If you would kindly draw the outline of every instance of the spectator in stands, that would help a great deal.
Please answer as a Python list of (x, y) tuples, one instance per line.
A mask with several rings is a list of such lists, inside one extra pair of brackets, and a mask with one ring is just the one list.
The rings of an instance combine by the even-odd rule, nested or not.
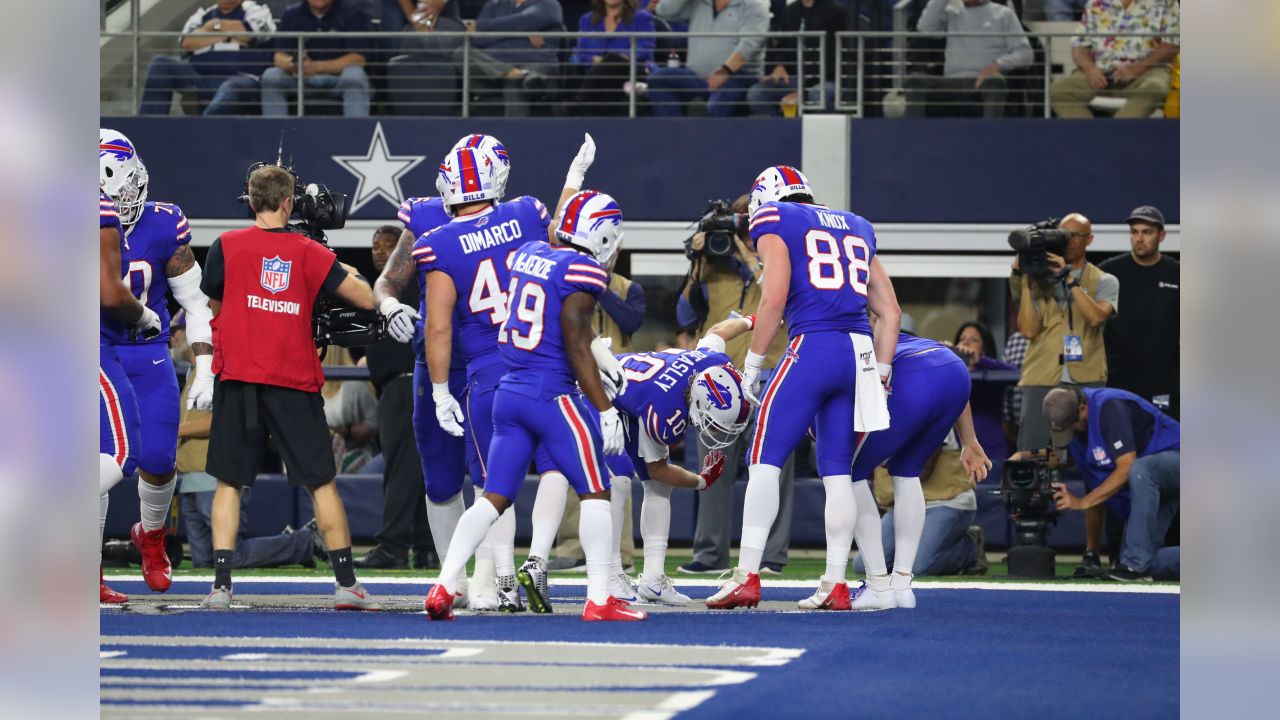
[[(923, 117), (931, 110), (933, 115), (954, 115), (958, 109), (980, 104), (985, 118), (1003, 117), (1009, 92), (1006, 73), (1029, 66), (1033, 59), (1033, 52), (1020, 21), (1012, 9), (988, 0), (929, 0), (917, 24), (918, 31), (928, 33), (947, 32), (943, 75), (911, 74), (905, 80), (908, 116)], [(963, 33), (1000, 33), (1000, 36), (967, 36)]]
[(333, 33), (332, 37), (304, 40), (302, 57), (296, 56), (297, 38), (278, 39), (273, 67), (267, 69), (262, 75), (262, 110), (265, 117), (287, 117), (289, 100), (295, 98), (298, 87), (297, 73), (302, 73), (307, 98), (341, 99), (345, 117), (368, 117), (370, 110), (371, 87), (364, 68), (372, 39), (343, 37), (342, 33), (369, 32), (371, 28), (368, 17), (358, 9), (346, 5), (345, 0), (302, 0), (284, 12), (279, 25), (280, 32), (318, 32)]
[(229, 36), (225, 33), (250, 32), (263, 36), (275, 32), (275, 23), (268, 8), (255, 0), (219, 0), (215, 5), (197, 10), (185, 23), (179, 45), (185, 55), (181, 58), (162, 55), (153, 58), (148, 66), (139, 112), (144, 115), (168, 115), (175, 91), (194, 89), (202, 102), (206, 103), (203, 113), (209, 115), (246, 114), (255, 106), (257, 77), (269, 64), (269, 51), (264, 47), (268, 41), (264, 38)]
[(1043, 13), (1047, 21), (1077, 21), (1089, 0), (1043, 0)]
[(384, 9), (384, 27), (403, 32), (416, 32), (415, 37), (399, 39), (399, 48), (402, 52), (427, 51), (451, 51), (462, 44), (459, 38), (436, 35), (437, 31), (446, 33), (463, 32), (465, 28), (460, 17), (459, 0), (421, 0), (416, 3), (412, 0), (394, 0), (397, 6), (394, 14)]
[(1165, 238), (1164, 216), (1156, 207), (1141, 206), (1129, 215), (1131, 253), (1114, 257), (1102, 263), (1100, 269), (1113, 275), (1119, 280), (1126, 313), (1107, 324), (1105, 335), (1108, 370), (1108, 386), (1131, 391), (1177, 420), (1179, 416), (1180, 286), (1180, 263), (1160, 253), (1160, 245)]
[[(705, 238), (699, 233), (693, 236), (691, 248), (696, 255), (677, 304), (677, 322), (681, 328), (697, 328), (694, 337), (703, 338), (711, 325), (733, 316), (746, 316), (755, 313), (762, 294), (760, 282), (764, 270), (745, 233), (736, 235), (734, 256), (725, 258), (704, 256)], [(754, 433), (753, 424), (731, 446), (724, 448), (725, 466), (721, 481), (699, 493), (692, 561), (678, 568), (682, 573), (719, 572), (730, 567), (730, 540), (733, 528), (734, 487), (741, 458), (745, 455)], [(795, 468), (794, 452), (782, 468), (780, 479), (780, 497), (777, 516), (768, 538), (761, 566), (761, 573), (779, 573), (787, 562)], [(762, 387), (766, 386), (786, 347), (786, 331), (780, 331), (767, 352), (762, 375)], [(750, 332), (727, 342), (726, 353), (737, 367), (742, 367), (750, 342)], [(743, 195), (730, 206), (734, 213), (746, 213), (749, 196)], [(702, 443), (697, 442), (699, 467), (708, 450)]]
[[(773, 29), (786, 32), (809, 31), (822, 31), (826, 33), (827, 49), (823, 66), (819, 66), (818, 38), (806, 39), (804, 45), (804, 62), (805, 102), (812, 104), (820, 102), (821, 95), (825, 90), (825, 108), (829, 110), (833, 106), (835, 97), (835, 34), (846, 29), (847, 12), (844, 5), (836, 0), (799, 0), (787, 5), (780, 18), (776, 17)], [(771, 69), (764, 79), (752, 86), (748, 92), (747, 100), (753, 115), (778, 116), (783, 114), (783, 105), (794, 106), (798, 101), (798, 78), (796, 42), (794, 38), (776, 38), (771, 41), (766, 57), (766, 66)], [(819, 86), (820, 72), (825, 72), (825, 88)]]
[[(383, 479), (384, 506), (382, 527), (377, 535), (375, 547), (353, 563), (359, 568), (408, 568), (410, 548), (414, 551), (414, 566), (419, 569), (432, 569), (440, 567), (427, 518), (424, 479), (412, 429), (414, 387), (412, 379), (415, 358), (412, 345), (398, 342), (389, 336), (366, 348), (370, 379), (377, 391), (377, 428), (385, 464)], [(375, 230), (372, 242), (373, 264), (380, 275), (402, 232), (397, 226), (384, 225)], [(416, 275), (403, 286), (398, 299), (406, 305), (416, 306), (419, 290)]]
[[(471, 74), (501, 84), (506, 116), (523, 116), (529, 114), (530, 99), (546, 89), (549, 78), (555, 74), (558, 61), (557, 52), (558, 40), (548, 40), (538, 33), (564, 30), (563, 12), (558, 0), (487, 0), (476, 19), (464, 21), (468, 32), (480, 33), (471, 39), (470, 48), (455, 50), (454, 61), (461, 66), (465, 59), (469, 59)], [(528, 32), (526, 37), (491, 37), (481, 33)]]
[(687, 103), (706, 100), (706, 114), (712, 116), (730, 116), (744, 112), (746, 92), (761, 77), (764, 44), (769, 21), (769, 10), (767, 0), (659, 0), (656, 14), (673, 23), (687, 19), (690, 33), (754, 33), (738, 37), (691, 36), (688, 43), (687, 66), (658, 67), (649, 77), (649, 96), (654, 114), (660, 116), (685, 115)]
[(1049, 253), (1050, 268), (1061, 274), (1059, 280), (1047, 282), (1022, 274), (1016, 257), (1009, 281), (1014, 302), (1018, 304), (1018, 329), (1029, 341), (1021, 376), (1022, 404), (1018, 450), (1035, 450), (1047, 447), (1051, 435), (1039, 410), (1048, 391), (1059, 384), (1066, 383), (1100, 387), (1108, 377), (1102, 326), (1118, 311), (1119, 281), (1086, 260), (1085, 251), (1093, 239), (1090, 221), (1081, 214), (1073, 213), (1064, 218), (1059, 226), (1071, 235), (1064, 256)]
[[(577, 81), (577, 88), (566, 109), (568, 114), (592, 116), (628, 114), (627, 98), (622, 87), (630, 79), (631, 39), (601, 35), (581, 35), (570, 61), (584, 74)], [(591, 11), (582, 15), (579, 20), (578, 31), (584, 33), (655, 32), (653, 14), (637, 8), (637, 0), (591, 0)], [(644, 81), (653, 66), (653, 52), (656, 42), (655, 37), (635, 38), (636, 81)]]
[[(327, 381), (324, 391), (324, 412), (328, 426), (332, 434), (332, 443), (336, 466), (339, 474), (357, 473), (377, 454), (378, 424), (377, 401), (370, 383), (357, 380), (346, 380), (338, 382)], [(330, 345), (326, 353), (325, 366), (365, 367), (365, 357), (354, 362), (346, 349)], [(329, 391), (336, 385), (336, 392)]]
[[(1044, 418), (1053, 430), (1055, 448), (1067, 448), (1071, 459), (1083, 473), (1087, 495), (1075, 498), (1064, 485), (1058, 484), (1055, 496), (1058, 508), (1100, 515), (1105, 504), (1110, 506), (1126, 519), (1119, 562), (1106, 576), (1120, 581), (1150, 581), (1153, 576), (1160, 579), (1179, 579), (1180, 549), (1162, 546), (1179, 508), (1180, 486), (1180, 424), (1134, 394), (1119, 389), (1056, 388), (1045, 397), (1042, 408)], [(1100, 527), (1100, 520), (1086, 525)]]
[[(1050, 90), (1052, 107), (1060, 118), (1092, 118), (1088, 103), (1098, 95), (1122, 97), (1127, 101), (1116, 114), (1116, 118), (1146, 118), (1162, 105), (1171, 88), (1170, 65), (1179, 52), (1180, 8), (1177, 0), (1092, 0), (1081, 19), (1080, 34), (1072, 39), (1072, 57), (1078, 69), (1070, 75), (1056, 80)], [(1122, 36), (1131, 33), (1149, 34), (1144, 36)]]
[[(913, 568), (916, 575), (984, 575), (989, 567), (985, 552), (985, 538), (981, 528), (973, 524), (977, 510), (977, 499), (973, 483), (960, 461), (960, 453), (952, 433), (925, 465), (921, 473), (921, 486), (925, 499), (925, 521)], [(893, 485), (886, 469), (878, 468), (874, 475), (874, 492), (877, 506), (887, 509), (881, 522), (882, 540), (886, 562), (892, 567), (895, 546)], [(866, 573), (860, 552), (854, 559), (854, 570), (859, 573)]]
[[(1004, 394), (1009, 383), (1001, 381), (989, 381), (977, 376), (972, 384), (970, 398), (974, 427), (979, 443), (990, 458), (998, 462), (1009, 455), (1002, 423)], [(962, 324), (957, 331), (951, 347), (965, 362), (972, 374), (989, 371), (1017, 371), (1014, 366), (996, 359), (995, 342), (991, 332), (983, 323), (972, 321)]]

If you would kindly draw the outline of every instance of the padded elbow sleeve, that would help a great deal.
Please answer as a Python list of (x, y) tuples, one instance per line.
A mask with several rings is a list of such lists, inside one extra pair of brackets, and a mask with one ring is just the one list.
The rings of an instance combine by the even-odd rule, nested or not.
[(212, 335), (211, 328), (212, 312), (209, 306), (209, 299), (200, 289), (202, 274), (199, 264), (195, 264), (191, 269), (177, 276), (168, 279), (172, 295), (186, 312), (186, 332), (189, 346), (199, 342), (212, 344)]

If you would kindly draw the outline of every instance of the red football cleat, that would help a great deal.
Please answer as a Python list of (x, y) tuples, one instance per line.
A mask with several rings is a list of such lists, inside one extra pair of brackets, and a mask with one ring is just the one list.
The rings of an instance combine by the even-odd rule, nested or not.
[(629, 603), (611, 596), (603, 604), (597, 605), (588, 598), (581, 617), (585, 621), (641, 621), (647, 618), (648, 613), (630, 608)]
[(826, 581), (822, 581), (819, 587), (812, 596), (798, 602), (798, 608), (805, 610), (829, 610), (844, 611), (851, 610), (851, 599), (847, 583), (842, 581), (834, 583)]
[(105, 584), (101, 569), (100, 570), (100, 604), (123, 604), (128, 602), (128, 596), (120, 592), (114, 590)]
[(443, 583), (437, 583), (431, 589), (424, 601), (424, 607), (427, 614), (432, 620), (454, 620), (453, 605), (455, 595), (448, 592)]
[(756, 607), (760, 601), (761, 587), (758, 573), (746, 573), (739, 568), (735, 568), (731, 579), (725, 582), (718, 591), (705, 601), (707, 607), (713, 609), (727, 609), (739, 607)]
[(165, 592), (170, 588), (172, 580), (172, 570), (166, 546), (166, 540), (169, 533), (167, 528), (162, 527), (152, 531), (144, 531), (140, 522), (134, 525), (131, 531), (131, 537), (134, 544), (140, 551), (142, 559), (142, 577), (150, 589), (156, 592)]

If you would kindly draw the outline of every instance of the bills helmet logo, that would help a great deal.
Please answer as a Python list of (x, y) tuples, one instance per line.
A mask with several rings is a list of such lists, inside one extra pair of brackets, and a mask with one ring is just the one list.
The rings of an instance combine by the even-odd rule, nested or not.
[(100, 158), (106, 156), (110, 156), (119, 161), (125, 161), (131, 159), (136, 155), (136, 151), (129, 140), (123, 137), (116, 137), (108, 140), (104, 140), (100, 142)]
[(278, 293), (288, 288), (292, 261), (284, 261), (278, 256), (273, 258), (263, 260), (260, 283), (264, 289), (274, 294)]
[(716, 409), (725, 410), (732, 408), (732, 397), (730, 389), (726, 386), (705, 375), (700, 378), (700, 384), (707, 392), (707, 399)]

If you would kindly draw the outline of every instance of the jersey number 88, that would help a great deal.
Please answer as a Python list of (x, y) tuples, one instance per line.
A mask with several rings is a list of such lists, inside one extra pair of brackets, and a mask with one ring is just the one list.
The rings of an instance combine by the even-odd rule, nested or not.
[(828, 231), (814, 228), (808, 231), (805, 236), (806, 253), (809, 259), (808, 268), (809, 283), (818, 290), (840, 290), (847, 282), (858, 295), (867, 296), (867, 280), (869, 273), (870, 251), (864, 239), (854, 235), (846, 235), (839, 240)]

